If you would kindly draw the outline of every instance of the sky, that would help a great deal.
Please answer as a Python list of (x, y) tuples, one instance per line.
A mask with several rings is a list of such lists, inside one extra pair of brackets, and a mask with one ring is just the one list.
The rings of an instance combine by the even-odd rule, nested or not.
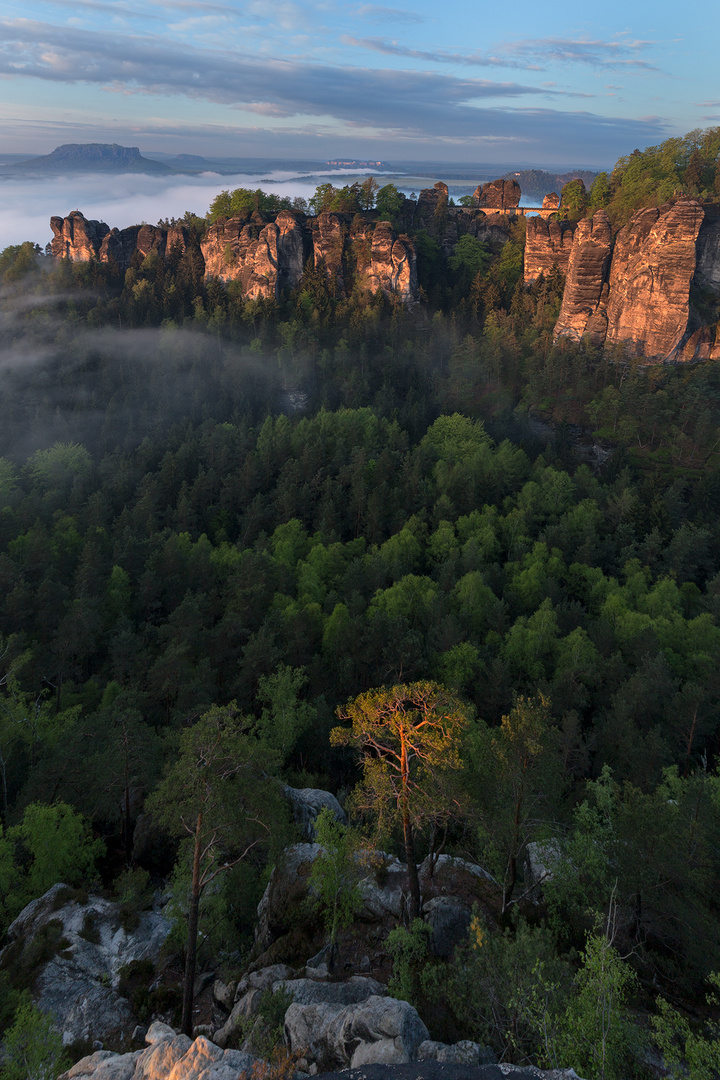
[(558, 0), (553, 4), (420, 0), (395, 4), (314, 0), (24, 0), (20, 5), (0, 0), (0, 144), (4, 153), (42, 154), (69, 142), (115, 142), (149, 152), (326, 159), (374, 157), (394, 163), (413, 160), (602, 168), (612, 166), (619, 156), (692, 129), (720, 125), (720, 82), (717, 77), (720, 6), (706, 1), (687, 10), (650, 0), (603, 0), (599, 3)]

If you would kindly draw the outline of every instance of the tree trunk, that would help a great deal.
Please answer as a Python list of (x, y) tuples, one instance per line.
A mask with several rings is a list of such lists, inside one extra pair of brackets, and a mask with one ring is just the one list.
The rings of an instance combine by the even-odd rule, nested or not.
[(200, 881), (200, 869), (201, 841), (203, 814), (198, 812), (195, 835), (191, 895), (188, 916), (188, 937), (184, 978), (181, 1032), (192, 1038), (195, 974), (196, 964), (199, 908), (201, 890)]
[(420, 917), (421, 899), (419, 878), (415, 858), (412, 827), (407, 807), (403, 807), (403, 828), (405, 853), (408, 871), (410, 894), (410, 919), (413, 920)]
[(409, 912), (411, 921), (420, 917), (421, 900), (420, 891), (420, 886), (415, 857), (412, 826), (410, 818), (409, 801), (409, 763), (406, 744), (402, 740), (401, 747), (401, 806), (404, 842), (410, 893), (410, 908)]

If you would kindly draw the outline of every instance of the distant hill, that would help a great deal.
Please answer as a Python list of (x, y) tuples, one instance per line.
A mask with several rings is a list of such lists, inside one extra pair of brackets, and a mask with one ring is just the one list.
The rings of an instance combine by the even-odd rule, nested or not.
[(562, 173), (552, 173), (548, 171), (539, 169), (526, 169), (519, 171), (512, 171), (505, 174), (506, 179), (516, 179), (520, 185), (523, 196), (536, 202), (540, 205), (544, 196), (554, 191), (559, 195), (565, 183), (577, 178), (581, 178), (589, 190), (597, 174), (595, 171), (579, 169)]
[(16, 162), (3, 168), (0, 175), (31, 175), (51, 173), (87, 172), (166, 174), (172, 171), (166, 164), (144, 158), (137, 147), (124, 147), (117, 144), (90, 143), (92, 144), (65, 144), (58, 147), (50, 154)]

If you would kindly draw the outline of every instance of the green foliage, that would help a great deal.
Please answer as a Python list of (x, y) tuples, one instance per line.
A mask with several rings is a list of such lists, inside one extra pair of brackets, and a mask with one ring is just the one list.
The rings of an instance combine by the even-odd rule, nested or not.
[(543, 695), (531, 698), (517, 697), (511, 712), (502, 717), (500, 728), (490, 728), (480, 720), (472, 727), (467, 742), (468, 780), (478, 792), (477, 804), (478, 836), (481, 858), (502, 882), (504, 912), (515, 902), (523, 858), (530, 841), (542, 838), (562, 789), (562, 769), (557, 734), (550, 724), (550, 703)]
[(405, 197), (394, 184), (390, 183), (379, 188), (376, 193), (375, 198), (375, 206), (380, 220), (387, 220), (396, 224), (404, 206), (405, 201)]
[[(664, 1066), (672, 1080), (686, 1077), (690, 1080), (712, 1080), (720, 1069), (720, 1025), (716, 1019), (709, 1019), (702, 1030), (693, 1029), (687, 1018), (661, 998), (657, 998), (658, 1013), (651, 1020), (654, 1040), (662, 1054)], [(708, 982), (713, 989), (706, 995), (706, 1003), (711, 1009), (716, 1008), (720, 1002), (715, 991), (720, 991), (720, 976), (714, 972), (708, 976)]]
[(259, 998), (257, 1018), (248, 1032), (249, 1051), (265, 1059), (271, 1059), (283, 1043), (285, 1014), (293, 999), (292, 994), (282, 986), (274, 991), (269, 987), (262, 991)]
[(2, 1044), (3, 1066), (3, 1077), (7, 1080), (54, 1080), (57, 1075), (69, 1068), (70, 1062), (64, 1051), (61, 1036), (50, 1017), (41, 1011), (30, 1001), (26, 1000), (19, 1007), (13, 1024), (6, 1033)]
[(558, 957), (553, 936), (546, 928), (530, 926), (522, 917), (502, 933), (490, 932), (475, 910), (466, 944), (457, 948), (446, 973), (438, 982), (435, 993), (447, 1002), (465, 1036), (493, 1048), (499, 1059), (522, 1063), (537, 1059), (556, 1036), (558, 1028), (556, 1013), (561, 1012), (567, 999), (571, 975), (568, 965)]
[(264, 192), (260, 189), (252, 190), (243, 188), (239, 188), (232, 191), (225, 190), (219, 193), (213, 200), (206, 216), (208, 222), (213, 223), (220, 218), (228, 218), (240, 216), (245, 217), (255, 212), (272, 214), (284, 209), (292, 209), (290, 198)]
[(575, 1069), (592, 1080), (621, 1080), (628, 1075), (628, 1063), (633, 1060), (638, 1041), (638, 1033), (628, 1014), (629, 999), (636, 985), (636, 978), (631, 968), (622, 960), (604, 932), (589, 936), (582, 958), (582, 964), (574, 980), (572, 994), (561, 1020), (561, 1026), (554, 1048), (556, 1062), (572, 1062)]
[(258, 734), (272, 750), (278, 753), (284, 762), (288, 759), (300, 737), (310, 728), (317, 716), (316, 710), (307, 702), (299, 700), (299, 694), (308, 681), (303, 669), (293, 669), (282, 663), (273, 674), (259, 678), (258, 698), (266, 704), (257, 723)]
[(322, 911), (331, 947), (336, 943), (338, 930), (350, 926), (362, 906), (362, 897), (358, 886), (361, 870), (359, 863), (360, 837), (357, 832), (337, 821), (331, 810), (323, 807), (315, 822), (315, 840), (323, 849), (313, 862), (309, 882), (309, 893), (314, 905)]
[(433, 967), (430, 955), (430, 940), (432, 932), (430, 926), (421, 919), (417, 918), (411, 921), (409, 929), (399, 926), (390, 931), (386, 940), (386, 948), (393, 960), (392, 973), (388, 983), (388, 992), (394, 997), (417, 1006), (427, 994), (429, 988), (432, 984)]

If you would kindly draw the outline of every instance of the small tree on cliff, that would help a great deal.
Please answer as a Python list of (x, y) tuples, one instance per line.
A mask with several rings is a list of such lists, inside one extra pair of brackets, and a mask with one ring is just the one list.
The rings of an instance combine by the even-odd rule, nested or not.
[(148, 808), (172, 834), (186, 837), (185, 854), (191, 858), (192, 874), (188, 915), (188, 937), (185, 968), (181, 1027), (185, 1034), (192, 1035), (193, 991), (196, 963), (200, 901), (204, 890), (219, 876), (253, 853), (277, 839), (277, 825), (282, 819), (282, 801), (279, 789), (267, 776), (273, 762), (272, 754), (264, 744), (249, 734), (247, 725), (233, 704), (223, 708), (214, 706), (193, 725), (182, 733), (180, 754), (148, 803)]
[(410, 917), (417, 918), (420, 912), (420, 889), (415, 857), (413, 830), (421, 823), (443, 815), (452, 801), (442, 786), (448, 770), (460, 769), (460, 737), (467, 723), (466, 710), (457, 697), (443, 686), (429, 682), (419, 682), (368, 691), (338, 710), (338, 718), (351, 721), (351, 728), (333, 728), (330, 737), (332, 745), (353, 745), (362, 751), (363, 780), (352, 797), (355, 807), (374, 814), (381, 829), (389, 819), (401, 823), (410, 887)]

